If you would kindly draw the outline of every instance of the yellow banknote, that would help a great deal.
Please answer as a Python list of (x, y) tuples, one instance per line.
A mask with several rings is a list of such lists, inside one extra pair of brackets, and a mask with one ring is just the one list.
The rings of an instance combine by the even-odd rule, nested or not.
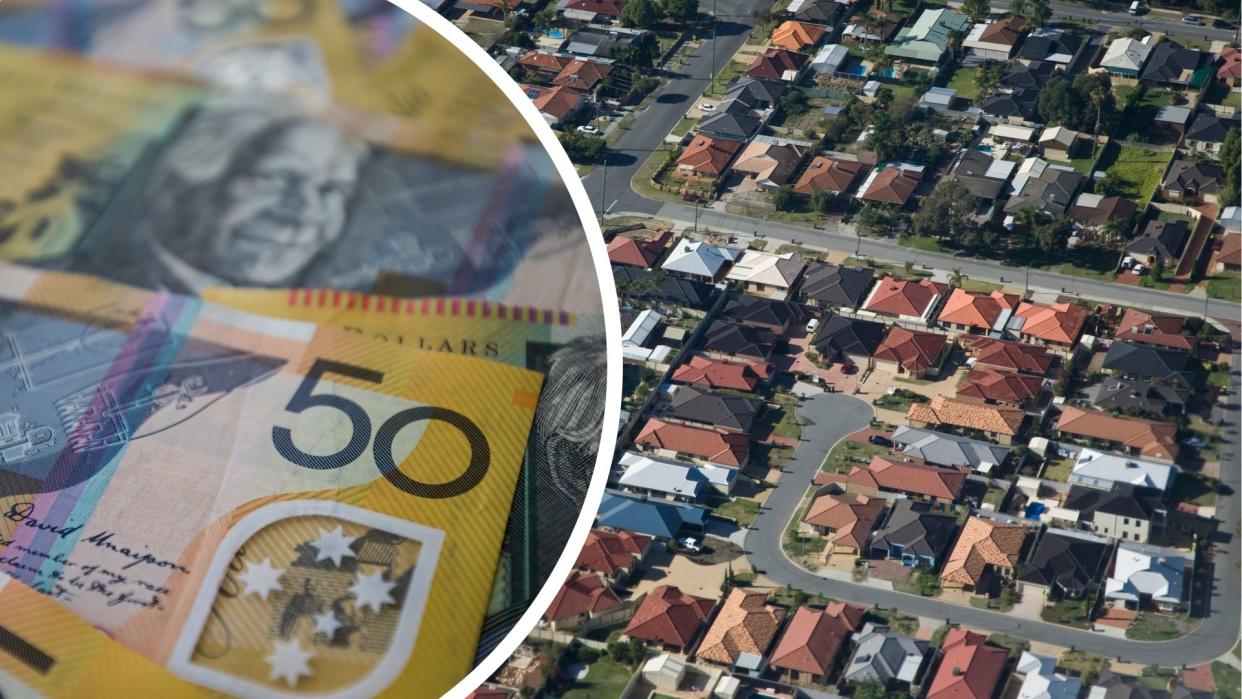
[(48, 595), (119, 641), (198, 685), (238, 694), (347, 692), (436, 697), (469, 671), (542, 379), (541, 375), (495, 362), (445, 353), (416, 352), (348, 330), (255, 316), (191, 298), (130, 288), (89, 277), (6, 265), (0, 268), (0, 323), (12, 349), (0, 378), (0, 434), (4, 435), (0, 504), (1, 570)]

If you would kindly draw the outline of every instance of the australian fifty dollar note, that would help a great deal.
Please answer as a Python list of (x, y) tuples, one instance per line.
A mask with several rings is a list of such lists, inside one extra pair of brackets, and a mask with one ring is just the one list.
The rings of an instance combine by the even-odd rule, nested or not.
[(43, 272), (8, 264), (0, 266), (0, 327), (7, 339), (0, 377), (0, 570), (34, 587), (122, 643), (185, 679), (209, 688), (246, 695), (348, 692), (438, 696), (470, 669), (521, 460), (542, 384), (541, 375), (505, 364), (446, 353), (416, 352), (348, 330), (252, 315), (193, 298), (130, 288), (83, 275)]

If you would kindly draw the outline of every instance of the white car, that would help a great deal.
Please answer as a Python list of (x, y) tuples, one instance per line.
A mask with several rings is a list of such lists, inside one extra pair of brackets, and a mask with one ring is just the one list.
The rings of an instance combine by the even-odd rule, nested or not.
[(592, 125), (582, 125), (578, 126), (576, 130), (581, 133), (592, 135), (599, 135), (602, 131), (596, 127)]
[(1194, 26), (1203, 26), (1203, 22), (1197, 16), (1191, 15), (1187, 15), (1182, 18), (1182, 23)]
[(701, 547), (698, 541), (692, 537), (687, 537), (680, 540), (680, 544), (682, 548), (693, 553), (697, 553), (701, 551)]
[(805, 327), (806, 332), (811, 333), (815, 332), (819, 324), (819, 319), (815, 318), (811, 318), (808, 322)]
[(716, 109), (716, 105), (711, 103), (703, 103), (698, 106), (699, 110), (703, 112), (714, 112)]

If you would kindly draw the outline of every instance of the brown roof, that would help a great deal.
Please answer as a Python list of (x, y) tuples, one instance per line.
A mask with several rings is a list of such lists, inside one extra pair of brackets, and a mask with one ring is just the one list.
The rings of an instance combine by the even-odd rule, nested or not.
[(566, 56), (560, 56), (542, 51), (531, 50), (526, 52), (519, 60), (519, 65), (536, 71), (552, 73), (558, 73), (574, 59)]
[(890, 276), (883, 279), (873, 289), (864, 309), (872, 312), (895, 316), (921, 317), (937, 297), (943, 295), (947, 289), (947, 285), (924, 279), (918, 281), (898, 280)]
[(770, 376), (771, 366), (747, 362), (743, 363), (726, 362), (701, 355), (695, 355), (687, 362), (678, 366), (672, 377), (673, 381), (706, 386), (713, 388), (731, 388), (735, 390), (753, 391), (760, 381), (764, 380)]
[(1217, 261), (1236, 266), (1242, 266), (1242, 234), (1232, 233), (1227, 233), (1222, 236), (1220, 248), (1217, 254)]
[(860, 628), (865, 614), (865, 608), (833, 601), (823, 610), (804, 607), (798, 609), (771, 655), (771, 666), (821, 676), (828, 675), (851, 634)]
[(937, 318), (940, 323), (950, 323), (988, 331), (992, 329), (1003, 312), (1015, 309), (1021, 299), (1017, 294), (1006, 294), (999, 291), (994, 291), (988, 294), (967, 291), (961, 288), (954, 288)]
[(987, 565), (1011, 569), (1016, 567), (1029, 530), (1022, 525), (1002, 523), (972, 515), (967, 521), (943, 568), (941, 579), (946, 582), (954, 582), (967, 585), (978, 585)]
[(847, 476), (847, 482), (888, 490), (932, 497), (948, 500), (956, 500), (966, 482), (966, 474), (960, 471), (902, 461), (896, 461), (878, 455), (873, 457), (867, 467), (854, 466)]
[(1119, 339), (1144, 344), (1187, 350), (1192, 350), (1196, 344), (1195, 338), (1180, 334), (1184, 324), (1184, 318), (1177, 316), (1151, 314), (1135, 309), (1127, 309), (1118, 325), (1115, 337)]
[(909, 330), (899, 326), (893, 326), (876, 350), (873, 356), (877, 359), (894, 361), (907, 372), (918, 374), (936, 364), (947, 342), (947, 338), (941, 334)]
[(1015, 316), (1026, 320), (1019, 334), (1035, 337), (1046, 342), (1065, 345), (1071, 345), (1078, 340), (1089, 313), (1088, 309), (1069, 303), (1046, 304), (1023, 302), (1017, 308)]
[(946, 635), (941, 647), (942, 659), (924, 699), (990, 699), (994, 696), (1004, 674), (1009, 656), (1008, 650), (987, 644), (986, 636), (958, 628), (952, 628)]
[(817, 189), (829, 192), (848, 193), (868, 166), (860, 162), (834, 159), (819, 154), (811, 162), (804, 171), (794, 187), (794, 191), (803, 194), (810, 195)]
[(608, 586), (599, 574), (587, 574), (574, 571), (569, 577), (558, 592), (548, 609), (544, 612), (543, 619), (550, 621), (557, 621), (585, 614), (596, 614), (619, 606), (623, 603)]
[(1223, 50), (1220, 55), (1220, 65), (1216, 72), (1217, 76), (1223, 80), (1229, 79), (1236, 80), (1242, 77), (1242, 52), (1237, 48), (1230, 47)]
[(1137, 210), (1135, 203), (1123, 197), (1117, 196), (1109, 196), (1100, 200), (1098, 205), (1094, 207), (1089, 207), (1076, 204), (1069, 210), (1069, 217), (1080, 224), (1088, 226), (1101, 226), (1113, 219), (1129, 219)]
[(799, 71), (809, 58), (804, 54), (778, 48), (767, 48), (765, 52), (754, 59), (746, 71), (747, 74), (756, 77), (784, 80), (785, 71)]
[(664, 449), (693, 455), (715, 463), (730, 466), (739, 466), (745, 462), (748, 456), (749, 437), (743, 434), (729, 433), (666, 422), (658, 418), (651, 418), (645, 424), (635, 440), (636, 444), (656, 449)]
[(780, 143), (753, 139), (740, 154), (732, 167), (736, 171), (753, 175), (761, 182), (766, 181), (779, 185), (786, 184), (805, 155), (801, 146), (789, 143)]
[(1053, 355), (1044, 347), (1017, 342), (977, 336), (964, 336), (960, 338), (965, 346), (976, 358), (975, 367), (989, 367), (1012, 371), (1017, 371), (1042, 376), (1047, 374), (1053, 361)]
[(554, 84), (586, 91), (591, 90), (609, 74), (614, 66), (610, 64), (605, 64), (593, 61), (575, 58), (565, 66), (553, 80)]
[(608, 16), (614, 18), (618, 18), (627, 1), (625, 0), (571, 0), (565, 9), (579, 10)]
[(956, 392), (957, 397), (973, 398), (979, 400), (1018, 404), (1022, 404), (1038, 396), (1042, 386), (1042, 379), (1036, 376), (984, 368), (969, 371), (965, 380), (958, 385)]
[(685, 148), (677, 161), (679, 166), (688, 167), (698, 172), (708, 174), (721, 174), (732, 159), (744, 145), (742, 142), (697, 135)]
[(992, 43), (1013, 46), (1020, 40), (1027, 27), (1027, 22), (1023, 17), (1010, 16), (1004, 19), (992, 22), (984, 29), (979, 38), (979, 42)]
[(612, 576), (623, 570), (632, 572), (637, 558), (651, 541), (651, 537), (626, 531), (613, 531), (591, 530), (588, 535), (577, 560), (577, 568)]
[(787, 20), (776, 28), (772, 34), (771, 45), (794, 51), (810, 46), (815, 46), (823, 37), (829, 28), (823, 25), (801, 22), (793, 20)]
[(1017, 434), (1025, 418), (1023, 411), (1019, 409), (961, 401), (938, 394), (928, 403), (913, 403), (906, 414), (909, 421), (933, 425), (947, 425), (978, 430), (989, 433), (1013, 436)]
[(698, 658), (728, 665), (734, 664), (742, 652), (763, 656), (771, 645), (786, 614), (784, 609), (766, 605), (767, 593), (734, 588), (725, 600), (715, 620), (704, 636), (697, 652)]
[(825, 527), (834, 532), (827, 538), (834, 544), (860, 551), (864, 548), (868, 536), (885, 509), (884, 500), (862, 496), (852, 499), (841, 495), (827, 494), (814, 499), (807, 511), (803, 521), (816, 526)]
[(890, 165), (877, 174), (866, 191), (861, 194), (859, 198), (865, 200), (904, 205), (910, 198), (920, 182), (921, 174)]
[(624, 631), (625, 635), (655, 643), (684, 649), (690, 644), (701, 623), (707, 619), (715, 605), (714, 600), (692, 596), (681, 592), (678, 587), (666, 585), (661, 585), (652, 589), (640, 605)]
[(1176, 439), (1177, 425), (1136, 418), (1116, 416), (1095, 411), (1086, 410), (1072, 406), (1065, 406), (1055, 428), (1068, 434), (1123, 444), (1126, 448), (1137, 450), (1141, 456), (1176, 461), (1179, 449)]
[(562, 119), (577, 109), (584, 97), (584, 93), (578, 90), (563, 86), (547, 87), (523, 84), (522, 88), (531, 99), (537, 109), (542, 113), (548, 114), (558, 119)]
[(648, 268), (657, 261), (663, 253), (672, 234), (671, 231), (665, 230), (653, 238), (635, 238), (619, 235), (607, 244), (607, 253), (611, 263), (644, 268)]

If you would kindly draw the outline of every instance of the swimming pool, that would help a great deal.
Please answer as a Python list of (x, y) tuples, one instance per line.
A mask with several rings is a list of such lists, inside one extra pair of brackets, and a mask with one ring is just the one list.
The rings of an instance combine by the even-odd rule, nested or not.
[(556, 28), (551, 29), (545, 29), (544, 34), (550, 38), (557, 39), (561, 39), (565, 38), (566, 34), (564, 29)]

